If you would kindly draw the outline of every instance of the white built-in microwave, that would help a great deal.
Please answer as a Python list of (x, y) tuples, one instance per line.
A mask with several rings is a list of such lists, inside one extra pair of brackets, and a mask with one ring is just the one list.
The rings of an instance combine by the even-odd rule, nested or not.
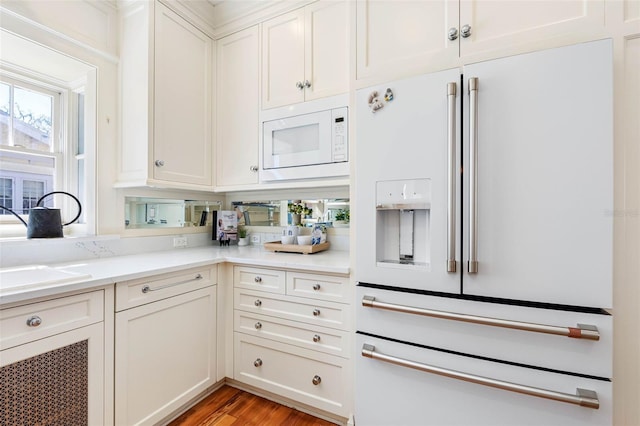
[[(326, 109), (286, 116), (281, 116), (292, 110), (282, 109), (279, 117), (263, 121), (263, 131), (260, 175), (261, 181), (270, 181), (296, 179), (321, 178), (332, 178), (349, 175), (348, 114), (348, 107), (343, 106), (334, 108)], [(271, 116), (278, 115), (275, 111)]]

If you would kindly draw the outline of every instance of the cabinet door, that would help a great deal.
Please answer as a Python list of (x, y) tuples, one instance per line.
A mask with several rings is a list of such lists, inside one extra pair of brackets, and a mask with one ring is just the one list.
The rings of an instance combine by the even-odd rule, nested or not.
[(304, 92), (306, 101), (347, 92), (349, 79), (349, 39), (348, 2), (342, 1), (323, 1), (317, 2), (305, 8), (305, 82), (309, 81), (309, 87), (305, 87)]
[(154, 134), (153, 153), (149, 159), (154, 178), (159, 180), (207, 186), (212, 186), (211, 106), (212, 88), (212, 40), (203, 33), (160, 3), (156, 3), (155, 26)]
[(555, 39), (554, 43), (568, 44), (596, 38), (598, 31), (604, 29), (604, 1), (600, 0), (548, 1), (531, 0), (504, 2), (473, 0), (460, 0), (460, 31), (466, 25), (471, 26), (471, 33), (468, 37), (460, 36), (460, 55), (465, 61), (486, 59), (489, 55), (495, 57), (498, 50), (501, 56), (548, 47), (551, 39)]
[(447, 35), (448, 29), (458, 27), (458, 0), (411, 1), (405, 0), (360, 0), (356, 4), (357, 33), (357, 80), (374, 77), (382, 79), (390, 79), (421, 71), (447, 68), (456, 65), (458, 53), (458, 42), (448, 40)]
[(115, 423), (124, 425), (143, 424), (155, 424), (213, 384), (216, 378), (216, 285), (116, 313), (115, 364)]
[(304, 8), (299, 10), (277, 17), (262, 24), (263, 43), (262, 86), (262, 107), (265, 109), (304, 101)]
[(217, 150), (216, 186), (258, 184), (259, 117), (259, 85), (260, 77), (259, 58), (260, 50), (258, 25), (218, 40), (217, 45), (216, 136)]

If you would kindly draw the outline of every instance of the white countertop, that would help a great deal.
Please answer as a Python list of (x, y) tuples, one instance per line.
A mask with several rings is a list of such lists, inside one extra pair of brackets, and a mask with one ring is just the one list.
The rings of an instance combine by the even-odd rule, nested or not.
[[(294, 253), (277, 253), (266, 251), (259, 247), (228, 247), (206, 246), (123, 256), (118, 256), (45, 265), (52, 268), (79, 274), (80, 279), (56, 284), (48, 283), (40, 286), (18, 287), (11, 289), (0, 290), (0, 306), (63, 293), (90, 289), (112, 284), (116, 282), (140, 278), (179, 270), (184, 268), (201, 266), (227, 262), (248, 265), (326, 273), (348, 274), (350, 265), (348, 252), (330, 250), (318, 253), (306, 255)], [(89, 274), (91, 278), (83, 278)]]

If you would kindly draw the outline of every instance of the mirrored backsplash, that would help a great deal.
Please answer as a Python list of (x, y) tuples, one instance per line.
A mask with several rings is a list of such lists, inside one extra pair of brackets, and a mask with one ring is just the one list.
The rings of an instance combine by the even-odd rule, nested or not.
[(316, 199), (312, 200), (282, 200), (260, 201), (236, 201), (232, 202), (232, 208), (238, 210), (239, 224), (250, 226), (276, 226), (299, 225), (305, 227), (311, 227), (315, 224), (320, 223), (324, 224), (328, 227), (348, 227), (350, 218), (349, 199)]
[(139, 197), (125, 197), (125, 229), (164, 228), (179, 228), (205, 226), (211, 226), (212, 222), (212, 217), (211, 212), (221, 210), (222, 206), (222, 202), (214, 201), (182, 200), (174, 199)]

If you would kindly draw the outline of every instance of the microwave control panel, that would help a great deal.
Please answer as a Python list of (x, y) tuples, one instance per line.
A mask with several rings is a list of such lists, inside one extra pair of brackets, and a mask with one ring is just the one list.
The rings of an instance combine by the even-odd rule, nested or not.
[(347, 142), (348, 134), (347, 136), (348, 128), (347, 107), (332, 109), (332, 161), (335, 162), (344, 162), (348, 161), (348, 146)]

